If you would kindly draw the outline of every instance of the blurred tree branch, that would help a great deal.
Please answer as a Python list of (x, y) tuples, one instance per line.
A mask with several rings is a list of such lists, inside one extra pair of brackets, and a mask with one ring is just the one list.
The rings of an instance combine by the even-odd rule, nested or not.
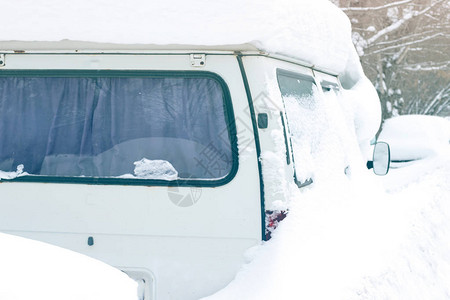
[(348, 15), (353, 27), (353, 40), (359, 54), (364, 70), (377, 89), (382, 103), (384, 118), (399, 114), (429, 114), (450, 115), (450, 13), (450, 0), (405, 0), (399, 1), (377, 0), (366, 1), (362, 0), (333, 0)]

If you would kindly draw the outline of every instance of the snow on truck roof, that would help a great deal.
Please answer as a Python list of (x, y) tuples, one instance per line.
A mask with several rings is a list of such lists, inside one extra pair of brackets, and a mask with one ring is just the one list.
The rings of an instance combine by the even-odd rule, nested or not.
[(4, 3), (0, 23), (5, 30), (0, 38), (0, 51), (65, 50), (182, 50), (190, 49), (201, 50), (218, 50), (261, 51), (288, 56), (337, 73), (344, 72), (352, 50), (350, 22), (343, 12), (327, 0), (282, 0), (278, 1), (262, 0), (247, 0), (209, 1), (203, 0), (183, 1), (179, 0), (155, 1), (132, 0), (125, 2), (115, 2), (100, 0), (85, 0), (73, 1), (69, 3), (49, 0), (31, 1), (24, 0)]

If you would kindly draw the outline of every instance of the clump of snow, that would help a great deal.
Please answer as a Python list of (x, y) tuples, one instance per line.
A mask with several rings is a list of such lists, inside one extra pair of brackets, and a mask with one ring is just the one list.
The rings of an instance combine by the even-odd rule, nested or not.
[(287, 210), (287, 203), (289, 199), (288, 195), (288, 184), (284, 170), (281, 166), (285, 165), (286, 155), (286, 151), (284, 141), (284, 136), (281, 130), (272, 130), (271, 135), (275, 145), (274, 151), (270, 151), (266, 150), (261, 152), (261, 159), (263, 176), (264, 180), (271, 183), (269, 188), (266, 187), (265, 191), (266, 198), (274, 199), (274, 203), (266, 203), (266, 210)]
[(375, 136), (379, 128), (381, 121), (381, 109), (379, 99), (375, 89), (369, 80), (365, 76), (363, 79), (359, 80), (357, 84), (352, 87), (352, 89), (342, 91), (343, 95), (342, 100), (349, 103), (351, 107), (352, 115), (348, 117), (353, 119), (353, 124), (355, 132), (363, 156), (367, 161), (371, 156), (372, 154), (370, 146), (370, 142)]
[(352, 35), (352, 40), (354, 45), (355, 45), (357, 52), (359, 56), (363, 56), (364, 54), (364, 50), (367, 44), (367, 41), (357, 32), (353, 32)]
[(323, 103), (317, 100), (312, 96), (302, 98), (298, 98), (294, 96), (284, 97), (291, 136), (293, 154), (295, 161), (296, 171), (296, 175), (299, 181), (303, 182), (311, 178), (314, 179), (315, 161), (312, 154), (319, 149), (321, 136), (320, 132), (324, 129), (323, 127), (327, 125), (327, 119), (323, 109)]
[[(265, 186), (264, 190), (265, 196), (265, 209), (272, 211), (285, 211), (289, 208), (289, 204), (292, 198), (291, 189), (298, 189), (293, 180), (289, 180), (289, 176), (284, 168), (279, 168), (286, 163), (286, 144), (284, 132), (278, 129), (270, 130), (270, 138), (271, 147), (266, 144), (263, 148), (261, 154), (262, 173), (264, 181), (271, 182), (271, 184)], [(270, 124), (276, 123), (277, 128), (287, 128), (287, 123), (286, 116), (283, 115), (283, 121), (280, 114), (284, 106), (280, 91), (276, 77), (270, 78), (266, 78), (267, 94), (262, 97), (257, 97), (257, 101), (263, 101), (264, 105), (258, 104), (262, 107), (269, 113)], [(286, 131), (286, 139), (289, 139), (288, 133), (290, 132)], [(271, 201), (266, 200), (271, 198)], [(282, 123), (284, 121), (284, 127)]]
[(353, 119), (356, 136), (359, 143), (361, 152), (363, 153), (363, 157), (367, 159), (371, 156), (370, 147), (370, 142), (375, 136), (378, 131), (381, 121), (381, 107), (379, 98), (375, 88), (370, 81), (365, 75), (363, 70), (357, 53), (350, 40), (347, 40), (348, 46), (349, 54), (345, 70), (340, 76), (340, 80), (344, 90), (342, 91), (343, 95), (342, 100), (351, 103), (352, 109), (352, 116), (348, 116)]
[(171, 163), (165, 160), (151, 160), (144, 158), (139, 161), (134, 162), (135, 167), (134, 171), (136, 178), (149, 179), (176, 180), (178, 177), (178, 173), (175, 169)]
[(31, 299), (42, 300), (77, 300), (81, 299), (90, 300), (137, 300), (137, 283), (121, 271), (99, 261), (77, 253), (44, 243), (15, 236), (0, 233), (0, 299), (21, 300)]
[(387, 11), (387, 17), (391, 20), (389, 21), (393, 22), (393, 23), (398, 21), (399, 19), (399, 9), (396, 7), (389, 7)]
[(22, 176), (29, 175), (28, 173), (23, 171), (24, 170), (24, 166), (25, 165), (21, 164), (19, 166), (18, 164), (16, 171), (14, 172), (5, 172), (0, 170), (0, 180), (3, 179), (13, 179), (17, 177)]
[(441, 153), (449, 152), (450, 146), (450, 121), (444, 118), (436, 116), (418, 115), (404, 115), (389, 119), (384, 121), (383, 128), (378, 139), (389, 143), (391, 150), (391, 160), (412, 160), (421, 159)]

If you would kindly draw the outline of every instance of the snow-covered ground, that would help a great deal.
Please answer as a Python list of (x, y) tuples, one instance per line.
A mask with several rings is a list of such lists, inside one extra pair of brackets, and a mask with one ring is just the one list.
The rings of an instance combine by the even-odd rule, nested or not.
[(379, 272), (359, 279), (358, 287), (354, 292), (352, 299), (450, 299), (450, 293), (450, 222), (450, 151), (445, 154), (429, 158), (404, 168), (391, 170), (390, 174), (384, 178), (384, 185), (387, 191), (394, 201), (403, 205), (396, 210), (397, 214), (407, 216), (405, 230), (399, 240), (399, 246), (392, 249), (389, 263), (383, 265)]
[[(381, 178), (360, 170), (350, 176), (335, 173), (327, 177), (330, 170), (322, 167), (320, 182), (299, 193), (291, 204), (290, 213), (275, 232), (273, 239), (248, 251), (248, 264), (244, 265), (233, 282), (208, 299), (428, 299), (448, 299), (450, 295), (450, 193), (450, 146), (441, 142), (435, 154), (400, 169), (392, 169), (388, 175)], [(442, 119), (436, 119), (427, 126), (443, 130)], [(408, 118), (414, 124), (417, 118)], [(435, 132), (430, 130), (429, 135), (436, 136)], [(327, 160), (326, 156), (320, 156), (320, 160)], [(441, 135), (444, 141), (450, 137)], [(416, 139), (414, 133), (410, 139)], [(404, 139), (406, 143), (412, 142)]]

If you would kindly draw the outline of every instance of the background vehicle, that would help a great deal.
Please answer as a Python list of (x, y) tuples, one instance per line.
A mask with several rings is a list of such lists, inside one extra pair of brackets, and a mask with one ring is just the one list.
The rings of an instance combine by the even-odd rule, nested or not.
[(415, 161), (434, 156), (449, 151), (450, 133), (450, 121), (444, 118), (435, 116), (419, 115), (406, 115), (399, 116), (386, 120), (380, 133), (379, 140), (388, 142), (391, 147), (391, 153), (392, 167), (396, 168), (411, 164)]

